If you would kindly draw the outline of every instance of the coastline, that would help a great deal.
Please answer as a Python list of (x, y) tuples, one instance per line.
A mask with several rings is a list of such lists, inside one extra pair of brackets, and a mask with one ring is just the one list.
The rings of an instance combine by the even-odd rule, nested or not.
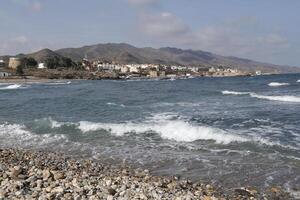
[(175, 177), (154, 176), (146, 169), (134, 169), (122, 163), (116, 165), (100, 163), (91, 160), (77, 159), (61, 154), (45, 151), (4, 148), (0, 148), (0, 199), (36, 199), (40, 198), (45, 199), (146, 199), (198, 199), (205, 200), (228, 199), (292, 199), (292, 197), (279, 188), (274, 187), (262, 192), (252, 188), (234, 188), (230, 190), (211, 184), (197, 182), (193, 182)]
[(37, 83), (45, 83), (53, 81), (53, 80), (50, 79), (38, 78), (23, 79), (19, 78), (12, 78), (2, 79), (1, 77), (0, 82), (0, 83), (4, 83), (19, 84)]

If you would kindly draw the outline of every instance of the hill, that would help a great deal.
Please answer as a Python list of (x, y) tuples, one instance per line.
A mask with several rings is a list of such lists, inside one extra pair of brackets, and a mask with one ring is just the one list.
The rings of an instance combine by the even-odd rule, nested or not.
[(53, 51), (49, 49), (45, 49), (29, 54), (20, 56), (34, 57), (39, 62), (44, 62), (47, 58), (51, 58), (55, 57), (61, 59), (70, 58), (74, 61), (79, 61), (86, 58), (93, 60), (99, 59), (105, 61), (127, 64), (134, 64), (151, 63), (158, 64), (179, 65), (200, 66), (207, 67), (224, 65), (225, 66), (235, 68), (245, 71), (257, 71), (259, 70), (266, 73), (291, 73), (300, 72), (300, 68), (297, 67), (283, 66), (253, 61), (248, 59), (233, 57), (228, 57), (219, 55), (204, 51), (196, 50), (185, 50), (177, 48), (166, 47), (157, 49), (149, 47), (144, 48), (140, 48), (124, 43), (116, 44), (118, 43), (109, 43), (105, 44), (101, 44), (79, 47), (81, 48), (66, 48)]
[(55, 52), (63, 56), (68, 57), (76, 61), (80, 60), (86, 57), (91, 60), (98, 59), (110, 61), (114, 61), (120, 63), (138, 63), (136, 64), (145, 63), (168, 64), (188, 65), (195, 66), (215, 66), (224, 65), (246, 71), (255, 71), (259, 70), (263, 72), (267, 72), (272, 73), (276, 72), (281, 73), (287, 73), (300, 72), (300, 68), (287, 66), (282, 66), (254, 61), (247, 59), (232, 57), (228, 57), (215, 54), (209, 52), (193, 50), (186, 50), (175, 48), (166, 47), (157, 49), (148, 47), (146, 48), (138, 48), (128, 44), (122, 43), (118, 44), (114, 43), (107, 43), (81, 47), (82, 48), (72, 48), (60, 49)]

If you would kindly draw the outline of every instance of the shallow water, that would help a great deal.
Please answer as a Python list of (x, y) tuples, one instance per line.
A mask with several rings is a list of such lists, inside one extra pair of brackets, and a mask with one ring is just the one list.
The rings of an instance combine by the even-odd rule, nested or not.
[(154, 173), (166, 175), (178, 175), (191, 178), (195, 180), (210, 180), (218, 182), (230, 187), (235, 187), (248, 185), (253, 186), (266, 187), (274, 185), (281, 185), (286, 188), (300, 188), (300, 86), (299, 75), (282, 75), (247, 77), (219, 78), (198, 78), (172, 81), (168, 80), (112, 81), (79, 81), (16, 85), (12, 84), (0, 85), (0, 147), (16, 147), (46, 149), (54, 151), (61, 151), (71, 155), (100, 159), (104, 157), (113, 161), (125, 160), (133, 165), (149, 167)]

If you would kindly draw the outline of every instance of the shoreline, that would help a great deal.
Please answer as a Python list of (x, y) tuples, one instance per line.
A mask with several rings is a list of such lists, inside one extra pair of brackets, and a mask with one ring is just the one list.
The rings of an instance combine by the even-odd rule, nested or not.
[(225, 189), (220, 186), (198, 182), (192, 182), (186, 179), (181, 179), (177, 177), (168, 177), (151, 175), (148, 169), (135, 169), (122, 163), (116, 165), (75, 158), (58, 153), (47, 151), (4, 148), (0, 148), (0, 199), (38, 199), (39, 197), (43, 199), (107, 199), (111, 200), (116, 199), (174, 199), (178, 200), (185, 199), (200, 199), (205, 200), (228, 199), (283, 199), (287, 200), (292, 198), (289, 194), (277, 187), (270, 188), (269, 190), (261, 192), (253, 188), (232, 188), (231, 190)]
[[(74, 78), (68, 79), (64, 78), (60, 79), (61, 78), (55, 79), (46, 78), (38, 77), (32, 77), (23, 78), (19, 77), (15, 78), (0, 78), (0, 83), (3, 84), (7, 83), (10, 84), (22, 84), (41, 83), (45, 83), (63, 81), (69, 81), (96, 80), (117, 80), (121, 81), (134, 80), (180, 80), (184, 79), (203, 78), (224, 78), (229, 77), (227, 78), (238, 77), (250, 77), (247, 75), (237, 75), (233, 76), (197, 76), (185, 77), (181, 76), (175, 77), (157, 77), (153, 78), (147, 77), (138, 77), (126, 79), (120, 78), (106, 78), (98, 79)], [(278, 75), (276, 74), (267, 74), (265, 75), (259, 75), (261, 76)]]

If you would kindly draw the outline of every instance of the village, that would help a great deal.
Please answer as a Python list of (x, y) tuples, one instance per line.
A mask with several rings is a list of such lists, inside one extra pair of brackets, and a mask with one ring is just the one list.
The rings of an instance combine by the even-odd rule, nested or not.
[[(212, 77), (233, 76), (260, 75), (260, 71), (253, 74), (247, 72), (241, 71), (232, 67), (220, 65), (216, 66), (186, 66), (176, 65), (154, 64), (123, 64), (100, 60), (93, 60), (83, 59), (75, 64), (70, 60), (72, 67), (62, 66), (58, 64), (50, 65), (50, 61), (40, 62), (35, 61), (33, 58), (25, 58), (10, 57), (7, 61), (3, 60), (0, 60), (0, 78), (15, 78), (19, 76), (40, 76), (53, 79), (59, 78), (76, 79), (141, 79), (152, 78), (165, 79), (188, 78), (204, 76)], [(70, 75), (71, 73), (82, 74), (77, 76)], [(57, 74), (65, 74), (61, 76)], [(56, 76), (52, 75), (56, 74)]]

